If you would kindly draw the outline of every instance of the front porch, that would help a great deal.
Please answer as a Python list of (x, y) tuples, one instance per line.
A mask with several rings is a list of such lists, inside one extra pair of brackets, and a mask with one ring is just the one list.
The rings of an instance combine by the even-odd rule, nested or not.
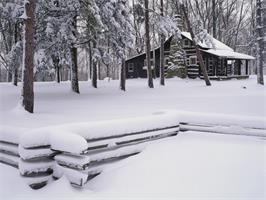
[[(208, 75), (211, 80), (226, 80), (235, 78), (236, 79), (244, 79), (249, 78), (250, 73), (251, 61), (254, 57), (234, 52), (232, 52), (217, 50), (212, 51), (208, 50), (209, 51), (202, 51), (202, 52), (204, 63), (207, 69)], [(200, 78), (204, 78), (203, 77), (201, 70), (200, 71)]]

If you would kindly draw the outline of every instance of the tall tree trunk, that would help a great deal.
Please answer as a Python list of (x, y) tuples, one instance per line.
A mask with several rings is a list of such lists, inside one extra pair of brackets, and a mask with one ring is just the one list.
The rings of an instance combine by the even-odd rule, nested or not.
[(264, 85), (263, 68), (263, 64), (264, 64), (263, 60), (265, 59), (263, 55), (264, 47), (264, 41), (265, 33), (263, 33), (263, 17), (262, 2), (261, 0), (257, 0), (257, 6), (256, 4), (257, 12), (257, 18), (256, 16), (257, 22), (257, 45), (258, 49), (257, 56), (257, 83), (263, 85)]
[(203, 74), (206, 85), (209, 86), (211, 85), (207, 72), (206, 68), (204, 64), (202, 56), (197, 43), (195, 39), (195, 36), (190, 23), (186, 10), (185, 5), (184, 7), (183, 3), (181, 9), (183, 10), (185, 21), (186, 19), (188, 29), (191, 35), (192, 41), (195, 47), (198, 60), (199, 60), (199, 63), (202, 73)]
[(60, 83), (60, 79), (61, 81), (60, 76), (60, 68), (61, 67), (57, 66), (56, 70), (57, 76), (56, 74), (57, 83)]
[(93, 78), (92, 77), (92, 64), (93, 66), (92, 57), (92, 50), (91, 43), (90, 41), (88, 45), (89, 45), (88, 49), (89, 47), (89, 79)]
[[(13, 85), (16, 86), (17, 86), (18, 80), (18, 67), (20, 66), (14, 66), (13, 73)], [(18, 24), (16, 22), (15, 24), (14, 39), (14, 41), (15, 45), (18, 41), (18, 26), (17, 28)]]
[(216, 8), (216, 0), (212, 0), (212, 24), (213, 28), (212, 26), (213, 30), (213, 37), (216, 38), (217, 38), (216, 32), (217, 33), (216, 29), (217, 23)]
[[(77, 49), (74, 45), (73, 43), (73, 47), (71, 49), (71, 56), (72, 60), (71, 71), (71, 85), (72, 91), (76, 93), (80, 93), (79, 89), (78, 72), (78, 56)], [(73, 27), (75, 31), (77, 28), (77, 18), (75, 15), (73, 22)]]
[[(106, 76), (108, 79), (109, 82), (110, 80), (110, 65), (109, 62), (106, 66)], [(110, 50), (110, 39), (108, 35), (107, 49), (108, 54), (109, 56)]]
[(150, 40), (149, 25), (149, 13), (148, 0), (145, 0), (145, 30), (146, 46), (146, 53), (147, 69), (148, 85), (150, 88), (154, 88), (152, 74), (151, 64), (150, 59), (150, 52), (151, 48), (150, 45)]
[(101, 80), (101, 65), (100, 61), (97, 62), (98, 70), (97, 68), (98, 76), (98, 80)]
[(72, 61), (71, 70), (71, 87), (72, 91), (76, 93), (80, 93), (79, 90), (78, 73), (78, 66), (77, 55), (78, 57), (77, 53), (77, 49), (76, 47), (72, 47), (71, 50)]
[(120, 89), (124, 91), (126, 91), (126, 71), (125, 67), (126, 69), (125, 64), (125, 60), (126, 59), (122, 58), (122, 61), (120, 73)]
[[(165, 85), (165, 64), (164, 47), (165, 37), (162, 33), (160, 36), (160, 85)], [(162, 13), (160, 13), (163, 18), (164, 12), (163, 14), (164, 10), (163, 0), (160, 0), (160, 12)]]
[[(153, 65), (154, 67), (153, 72), (153, 76), (155, 80), (156, 78), (156, 70), (157, 72), (156, 67), (156, 57), (155, 59), (156, 55), (156, 35), (155, 30), (155, 26), (153, 23), (152, 27), (153, 39)], [(155, 13), (155, 0), (153, 0), (152, 3), (152, 8)]]
[(24, 53), (23, 60), (23, 78), (22, 101), (22, 105), (27, 112), (33, 113), (34, 107), (34, 91), (33, 87), (34, 81), (33, 71), (34, 67), (34, 31), (35, 19), (34, 12), (35, 4), (35, 0), (28, 0), (28, 1), (25, 5), (25, 10), (27, 18), (26, 20), (25, 18), (25, 29), (24, 42), (23, 55)]
[[(92, 86), (95, 88), (97, 88), (97, 62), (96, 58), (92, 58)], [(93, 44), (93, 50), (94, 52), (97, 47), (97, 43), (94, 39)]]

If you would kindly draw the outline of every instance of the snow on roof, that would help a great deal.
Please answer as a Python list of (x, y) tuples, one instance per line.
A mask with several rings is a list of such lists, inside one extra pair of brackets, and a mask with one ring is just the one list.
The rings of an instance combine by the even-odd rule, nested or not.
[[(221, 57), (225, 57), (229, 59), (244, 59), (251, 60), (256, 59), (252, 56), (250, 56), (246, 54), (236, 52), (235, 53), (233, 49), (216, 39), (214, 38), (213, 37), (213, 41), (215, 48), (213, 48), (208, 45), (204, 42), (200, 42), (199, 45), (200, 46), (203, 48), (208, 48), (208, 50), (202, 50), (202, 51)], [(185, 37), (189, 39), (190, 40), (192, 40), (191, 36), (189, 32), (182, 32), (181, 34)]]
[(240, 59), (251, 60), (255, 59), (254, 57), (246, 54), (236, 52), (232, 51), (224, 50), (214, 49), (210, 49), (208, 50), (201, 50), (203, 51), (220, 57), (224, 57), (230, 59)]
[[(223, 43), (218, 40), (214, 38), (213, 37), (213, 42), (215, 46), (215, 49), (224, 50), (233, 51), (233, 49)], [(189, 32), (181, 32), (181, 35), (189, 39), (190, 40), (192, 40), (191, 36)], [(200, 46), (203, 48), (207, 48), (210, 49), (211, 47), (204, 42), (200, 42), (199, 45)]]

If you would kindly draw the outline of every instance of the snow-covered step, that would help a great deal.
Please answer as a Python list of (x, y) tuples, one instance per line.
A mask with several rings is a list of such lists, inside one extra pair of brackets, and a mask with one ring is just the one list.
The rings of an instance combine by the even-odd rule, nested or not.
[(142, 145), (135, 145), (127, 146), (107, 151), (104, 151), (91, 153), (85, 156), (75, 156), (66, 154), (62, 154), (55, 156), (55, 159), (59, 165), (79, 170), (85, 170), (93, 166), (99, 165), (103, 163), (107, 163), (112, 162), (126, 158), (130, 156), (135, 155), (139, 153), (144, 149), (145, 145), (141, 144)]
[(1, 152), (0, 153), (0, 162), (14, 167), (18, 168), (19, 162), (19, 158), (20, 160), (19, 156), (8, 154)]
[(127, 145), (136, 144), (148, 141), (159, 139), (166, 137), (173, 136), (177, 134), (179, 130), (179, 126), (175, 126), (175, 127), (161, 130), (151, 131), (140, 132), (117, 138), (110, 138), (96, 141), (88, 142), (88, 149), (82, 153), (86, 154), (90, 152), (90, 151), (102, 149), (110, 149), (115, 148), (118, 146), (123, 146)]

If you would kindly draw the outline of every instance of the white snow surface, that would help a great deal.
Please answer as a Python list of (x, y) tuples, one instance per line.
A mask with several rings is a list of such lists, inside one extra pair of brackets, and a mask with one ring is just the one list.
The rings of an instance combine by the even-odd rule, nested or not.
[[(206, 87), (203, 80), (195, 80), (167, 79), (165, 87), (159, 86), (158, 78), (155, 82), (155, 89), (148, 89), (146, 79), (127, 80), (127, 92), (122, 92), (118, 89), (119, 81), (99, 81), (99, 89), (93, 89), (88, 82), (80, 82), (81, 95), (70, 92), (70, 82), (56, 83), (35, 83), (35, 114), (24, 113), (17, 105), (20, 97), (21, 85), (17, 87), (4, 83), (0, 83), (0, 130), (5, 130), (0, 136), (2, 140), (20, 142), (20, 132), (25, 140), (25, 145), (50, 144), (50, 135), (55, 135), (59, 141), (66, 133), (76, 138), (73, 142), (69, 141), (68, 145), (59, 148), (70, 148), (69, 144), (75, 144), (75, 140), (85, 140), (81, 133), (90, 134), (86, 131), (87, 125), (100, 120), (110, 120), (150, 116), (155, 117), (164, 116), (164, 113), (174, 110), (179, 112), (175, 122), (181, 118), (200, 123), (207, 121), (211, 124), (232, 122), (232, 128), (240, 125), (244, 127), (265, 127), (266, 105), (266, 88), (256, 84), (256, 76), (246, 80), (212, 81), (212, 87)], [(265, 199), (266, 182), (266, 140), (253, 137), (222, 135), (203, 133), (189, 131), (178, 135), (178, 136), (157, 141), (150, 145), (140, 154), (107, 167), (102, 174), (90, 181), (85, 189), (76, 189), (71, 187), (66, 177), (52, 182), (46, 187), (37, 191), (30, 189), (19, 175), (18, 170), (0, 163), (0, 199), (126, 199), (240, 199), (261, 200)], [(127, 131), (132, 126), (124, 121), (123, 127), (109, 127), (117, 131)], [(91, 130), (91, 135), (96, 136), (98, 130), (101, 130), (100, 125), (90, 125), (99, 127)], [(72, 147), (74, 151), (78, 152), (86, 146)], [(74, 128), (79, 135), (73, 135)], [(70, 127), (74, 127), (70, 132), (66, 132)], [(101, 132), (104, 136), (110, 132)]]

